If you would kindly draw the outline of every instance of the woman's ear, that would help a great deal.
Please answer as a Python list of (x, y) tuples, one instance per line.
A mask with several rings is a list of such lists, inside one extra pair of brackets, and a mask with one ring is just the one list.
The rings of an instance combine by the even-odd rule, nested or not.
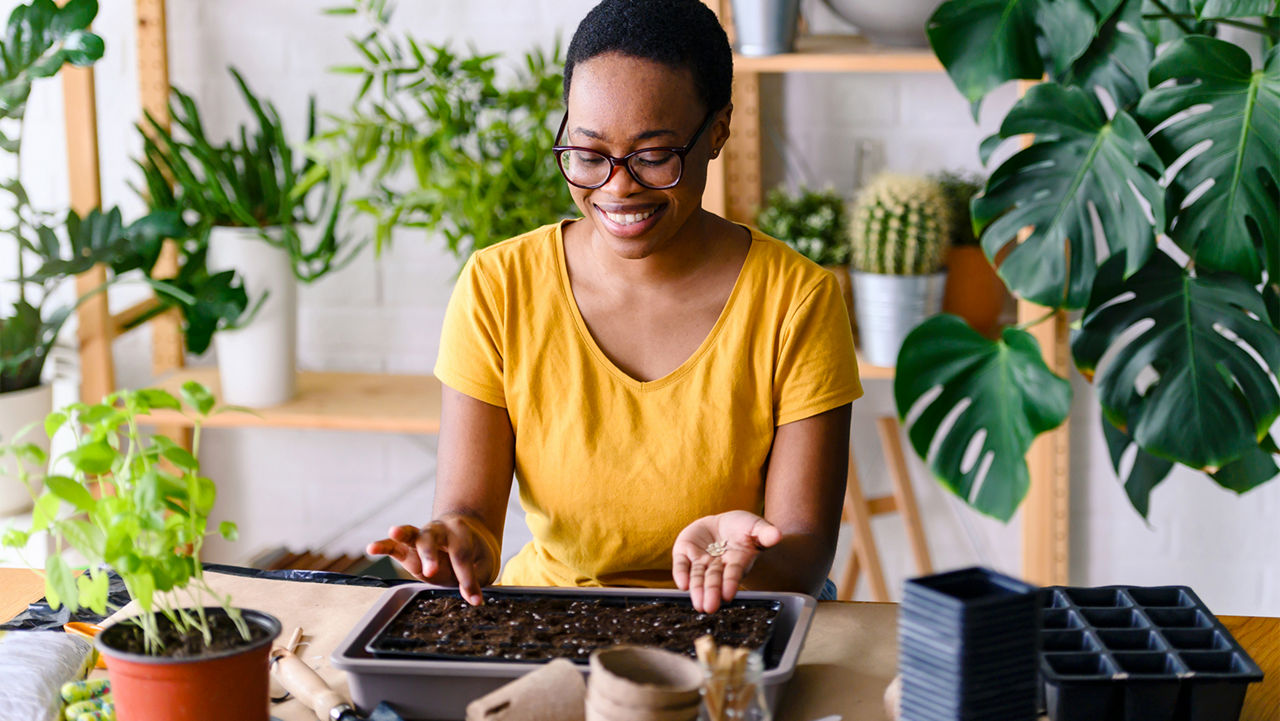
[(714, 159), (719, 156), (730, 136), (730, 123), (733, 106), (730, 102), (720, 111), (710, 130), (711, 146), (711, 152), (710, 157)]

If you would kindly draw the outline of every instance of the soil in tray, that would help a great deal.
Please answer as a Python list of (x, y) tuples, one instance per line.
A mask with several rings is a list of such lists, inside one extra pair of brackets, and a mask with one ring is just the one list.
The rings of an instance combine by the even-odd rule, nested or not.
[(713, 614), (698, 613), (688, 604), (650, 600), (628, 603), (602, 599), (568, 599), (543, 596), (489, 597), (482, 606), (472, 607), (456, 596), (419, 596), (410, 601), (369, 645), (369, 650), (379, 655), (397, 655), (456, 660), (540, 661), (557, 657), (585, 661), (594, 650), (620, 644), (643, 644), (692, 655), (696, 638), (711, 633), (719, 644), (762, 649), (768, 641), (779, 609), (775, 603), (727, 605)]

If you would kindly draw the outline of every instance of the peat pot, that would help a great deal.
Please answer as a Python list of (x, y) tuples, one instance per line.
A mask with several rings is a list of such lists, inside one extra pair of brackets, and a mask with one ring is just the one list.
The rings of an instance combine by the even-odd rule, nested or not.
[[(117, 721), (265, 721), (269, 720), (268, 655), (271, 644), (281, 634), (281, 624), (275, 617), (259, 611), (241, 610), (244, 620), (256, 629), (253, 640), (232, 648), (194, 657), (173, 658), (132, 653), (113, 647), (133, 625), (122, 622), (113, 623), (97, 636), (97, 647), (106, 659)], [(221, 608), (206, 607), (205, 614), (225, 614)]]
[(946, 272), (927, 275), (891, 275), (851, 271), (861, 354), (864, 360), (871, 365), (889, 367), (896, 366), (898, 352), (907, 335), (924, 320), (940, 312), (947, 276)]
[[(40, 424), (52, 409), (52, 385), (46, 384), (34, 388), (0, 393), (0, 445), (8, 445), (22, 429), (33, 423), (38, 426), (19, 440), (25, 443), (32, 443), (40, 447), (48, 454), (49, 442)], [(0, 517), (11, 516), (28, 510), (32, 504), (32, 498), (26, 487), (17, 480), (16, 461), (10, 454), (0, 458)], [(28, 468), (33, 472), (40, 469)], [(40, 488), (31, 489), (38, 493)]]
[(210, 229), (208, 261), (211, 272), (234, 269), (240, 277), (248, 294), (250, 309), (254, 308), (264, 293), (268, 295), (257, 312), (244, 327), (216, 332), (213, 339), (218, 360), (222, 401), (228, 404), (249, 407), (268, 407), (278, 405), (292, 398), (296, 390), (296, 349), (297, 285), (290, 256), (287, 251), (266, 241), (261, 234), (279, 238), (281, 228), (258, 228), (218, 227)]

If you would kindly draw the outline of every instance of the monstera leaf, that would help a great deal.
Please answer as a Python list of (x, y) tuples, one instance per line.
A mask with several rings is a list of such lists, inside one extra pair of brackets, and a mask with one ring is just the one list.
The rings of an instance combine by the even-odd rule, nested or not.
[[(1258, 283), (1262, 264), (1254, 243), (1260, 242), (1264, 248), (1274, 248), (1280, 241), (1280, 194), (1276, 193), (1280, 164), (1280, 47), (1271, 49), (1262, 72), (1254, 72), (1248, 53), (1229, 42), (1194, 35), (1174, 42), (1153, 63), (1149, 80), (1154, 89), (1141, 100), (1137, 112), (1148, 128), (1158, 128), (1151, 142), (1168, 165), (1208, 143), (1207, 147), (1178, 170), (1167, 190), (1169, 207), (1178, 213), (1170, 230), (1170, 236), (1204, 268), (1231, 271)], [(1156, 87), (1170, 80), (1179, 81), (1164, 87)], [(1270, 268), (1273, 277), (1280, 268)]]
[[(1087, 301), (1099, 259), (1096, 248), (1102, 240), (1113, 254), (1125, 250), (1129, 273), (1140, 267), (1154, 248), (1155, 236), (1152, 221), (1143, 210), (1144, 203), (1153, 210), (1156, 228), (1164, 226), (1164, 197), (1156, 178), (1164, 166), (1131, 116), (1119, 110), (1109, 121), (1097, 100), (1084, 90), (1046, 82), (1030, 89), (1004, 120), (999, 135), (1004, 138), (1032, 132), (1037, 141), (1002, 164), (989, 178), (985, 193), (972, 201), (974, 228), (982, 228), (982, 246), (992, 260), (1028, 226), (1033, 228), (1031, 235), (1012, 249), (997, 271), (1017, 295), (1048, 307), (1081, 308)], [(1095, 228), (1104, 231), (1100, 239)]]
[(930, 44), (957, 87), (970, 102), (975, 103), (1000, 84), (1012, 79), (1040, 79), (1047, 69), (1056, 75), (1064, 72), (1089, 47), (1098, 26), (1109, 18), (1122, 0), (951, 0), (940, 6), (930, 19), (927, 29)]
[(68, 212), (65, 223), (69, 248), (64, 252), (52, 229), (43, 227), (37, 229), (43, 242), (38, 251), (43, 265), (27, 279), (35, 281), (51, 280), (85, 272), (98, 263), (109, 264), (116, 275), (137, 269), (150, 270), (158, 257), (164, 239), (183, 237), (188, 230), (177, 210), (155, 211), (125, 226), (118, 207), (105, 212), (95, 208), (83, 218), (73, 211)]
[(1004, 331), (1000, 340), (988, 340), (955, 316), (941, 315), (924, 322), (907, 337), (899, 356), (893, 391), (899, 414), (904, 417), (910, 442), (942, 484), (975, 508), (1001, 520), (1009, 520), (1027, 492), (1030, 479), (1024, 456), (1035, 436), (1061, 424), (1069, 413), (1071, 390), (1068, 382), (1052, 373), (1042, 359), (1039, 345), (1029, 333), (1011, 328)]
[[(1149, 497), (1154, 488), (1166, 479), (1174, 465), (1171, 461), (1149, 454), (1136, 445), (1129, 436), (1111, 424), (1104, 416), (1102, 420), (1102, 426), (1112, 464), (1134, 509), (1145, 519), (1149, 514)], [(1133, 452), (1132, 463), (1125, 468), (1125, 454)]]
[(1114, 101), (1117, 108), (1126, 109), (1132, 107), (1148, 89), (1147, 80), (1148, 70), (1154, 54), (1154, 46), (1142, 30), (1141, 1), (1130, 0), (1099, 29), (1097, 36), (1085, 52), (1074, 62), (1069, 71), (1054, 79), (1066, 85), (1078, 86), (1088, 90), (1102, 88)]
[[(1191, 274), (1163, 253), (1156, 253), (1142, 270), (1124, 280), (1122, 258), (1111, 259), (1100, 270), (1086, 315), (1071, 344), (1077, 366), (1088, 376), (1096, 372), (1095, 383), (1106, 420), (1129, 435), (1146, 452), (1193, 467), (1216, 471), (1257, 447), (1280, 412), (1280, 398), (1270, 369), (1280, 367), (1280, 334), (1268, 324), (1262, 298), (1250, 283), (1233, 274)], [(1109, 361), (1098, 369), (1105, 354)]]
[(1280, 0), (1191, 0), (1191, 4), (1197, 16), (1202, 19), (1215, 18), (1229, 18), (1234, 17), (1272, 15), (1280, 13)]

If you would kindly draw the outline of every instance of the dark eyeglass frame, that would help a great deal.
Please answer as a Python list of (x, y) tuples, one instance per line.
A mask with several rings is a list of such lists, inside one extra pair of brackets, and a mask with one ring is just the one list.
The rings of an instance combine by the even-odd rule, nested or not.
[[(702, 124), (687, 144), (682, 147), (648, 147), (639, 149), (621, 157), (612, 156), (593, 148), (578, 146), (558, 145), (567, 124), (567, 110), (563, 118), (555, 139), (555, 144), (552, 149), (558, 169), (569, 184), (582, 189), (593, 189), (600, 188), (611, 180), (619, 166), (624, 167), (633, 180), (643, 187), (656, 190), (668, 189), (677, 186), (683, 177), (685, 158), (712, 124), (717, 114), (714, 110), (708, 113)], [(642, 180), (630, 165), (631, 159), (641, 154), (655, 151), (667, 151), (676, 155), (680, 163), (679, 171), (674, 182), (659, 186), (651, 185)], [(600, 183), (592, 185), (581, 184), (569, 178), (562, 161), (563, 154), (570, 151), (579, 151), (592, 153), (608, 160), (610, 164), (609, 172)]]

